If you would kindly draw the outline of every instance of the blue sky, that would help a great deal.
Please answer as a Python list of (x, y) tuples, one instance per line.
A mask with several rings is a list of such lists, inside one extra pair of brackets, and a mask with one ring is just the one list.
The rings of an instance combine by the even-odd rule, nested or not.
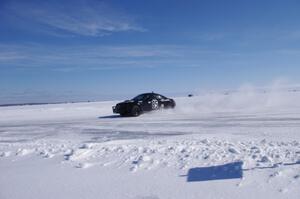
[(155, 91), (169, 94), (191, 92), (214, 89), (236, 88), (245, 83), (250, 83), (258, 86), (267, 84), (279, 78), (284, 78), (297, 83), (300, 72), (300, 24), (300, 1), (258, 0), (230, 0), (222, 1), (210, 0), (204, 1), (130, 0), (126, 1), (120, 0), (103, 1), (91, 0), (68, 1), (64, 0), (42, 1), (27, 1), (1, 0), (0, 5), (0, 79), (1, 103), (32, 101), (66, 101), (108, 99), (125, 97), (148, 91)]

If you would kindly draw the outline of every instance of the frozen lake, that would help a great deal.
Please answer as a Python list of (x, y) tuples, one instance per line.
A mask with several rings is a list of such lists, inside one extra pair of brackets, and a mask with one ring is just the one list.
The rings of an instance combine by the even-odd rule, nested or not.
[(281, 92), (268, 93), (242, 92), (229, 95), (211, 94), (190, 98), (176, 98), (177, 105), (176, 109), (148, 113), (138, 117), (121, 117), (112, 114), (111, 108), (117, 101), (100, 102), (6, 107), (0, 107), (0, 188), (0, 198), (100, 198), (160, 198), (198, 198), (204, 194), (209, 198), (299, 198), (300, 174), (300, 103), (300, 96), (298, 92)]

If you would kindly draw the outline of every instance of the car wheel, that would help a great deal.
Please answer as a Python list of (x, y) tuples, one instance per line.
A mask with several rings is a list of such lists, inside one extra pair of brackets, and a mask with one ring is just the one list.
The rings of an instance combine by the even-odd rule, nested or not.
[(159, 109), (159, 105), (158, 100), (154, 99), (151, 101), (151, 106), (152, 110), (156, 110)]
[(131, 113), (132, 116), (136, 117), (140, 115), (141, 113), (141, 111), (139, 107), (137, 106), (133, 106)]

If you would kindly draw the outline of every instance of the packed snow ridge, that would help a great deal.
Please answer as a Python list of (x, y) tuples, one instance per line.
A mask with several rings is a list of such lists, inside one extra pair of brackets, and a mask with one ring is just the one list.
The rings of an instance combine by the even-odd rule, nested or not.
[(2, 144), (1, 149), (0, 157), (35, 155), (45, 158), (51, 158), (55, 156), (59, 156), (63, 157), (62, 162), (67, 163), (77, 168), (83, 168), (95, 165), (104, 166), (125, 167), (132, 171), (136, 171), (140, 169), (154, 169), (164, 167), (173, 167), (179, 169), (186, 169), (199, 166), (208, 166), (239, 161), (243, 162), (244, 169), (257, 169), (265, 167), (275, 167), (287, 164), (300, 164), (300, 141), (267, 141), (266, 139), (260, 140), (243, 141), (231, 140), (231, 141), (214, 138), (206, 139), (197, 138), (197, 136), (192, 136), (188, 138), (184, 137), (161, 138), (157, 139), (133, 140), (110, 141), (99, 143), (71, 144), (59, 143), (50, 143), (43, 141), (35, 141), (34, 143), (12, 144)]

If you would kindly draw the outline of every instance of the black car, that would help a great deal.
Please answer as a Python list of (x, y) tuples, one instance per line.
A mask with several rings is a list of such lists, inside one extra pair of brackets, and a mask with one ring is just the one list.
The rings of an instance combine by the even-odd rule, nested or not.
[(119, 103), (115, 106), (112, 107), (113, 111), (113, 113), (117, 113), (121, 115), (122, 116), (138, 116), (143, 113), (149, 111), (156, 110), (164, 108), (174, 108), (176, 104), (174, 100), (166, 97), (162, 95), (155, 93), (145, 93), (137, 96), (131, 100), (127, 100), (123, 102)]

